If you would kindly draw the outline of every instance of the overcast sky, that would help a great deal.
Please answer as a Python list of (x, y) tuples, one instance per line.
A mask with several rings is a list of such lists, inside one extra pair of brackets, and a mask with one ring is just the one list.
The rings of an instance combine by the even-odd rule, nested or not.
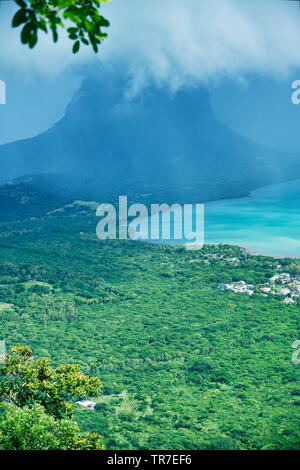
[[(289, 86), (292, 79), (300, 78), (300, 14), (297, 3), (278, 0), (168, 0), (113, 0), (103, 6), (103, 13), (111, 22), (109, 34), (97, 56), (86, 47), (77, 55), (72, 55), (70, 41), (63, 35), (56, 46), (42, 33), (39, 45), (32, 51), (19, 43), (19, 30), (9, 28), (14, 7), (13, 2), (3, 2), (0, 11), (0, 79), (5, 80), (7, 85), (7, 105), (0, 105), (0, 143), (35, 135), (48, 128), (63, 115), (65, 107), (80, 84), (81, 80), (101, 62), (104, 66), (121, 61), (126, 63), (129, 77), (128, 97), (140, 92), (148, 83), (155, 83), (175, 89), (186, 84), (204, 83), (210, 88), (215, 111), (233, 127), (242, 132), (252, 132), (249, 123), (238, 129), (240, 119), (233, 119), (241, 111), (239, 102), (233, 102), (250, 88), (255, 95), (256, 84), (260, 83), (258, 99), (263, 97), (262, 82), (268, 91), (273, 85), (280, 96), (278, 102), (289, 98)], [(294, 122), (296, 110), (287, 102), (290, 111)], [(251, 106), (252, 101), (245, 99), (244, 107)], [(225, 85), (228, 98), (222, 98)], [(300, 105), (297, 111), (300, 118)]]

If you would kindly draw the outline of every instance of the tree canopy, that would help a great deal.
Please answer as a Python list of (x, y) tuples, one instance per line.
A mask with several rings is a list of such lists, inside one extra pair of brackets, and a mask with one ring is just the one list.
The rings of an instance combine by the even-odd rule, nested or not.
[(102, 383), (99, 378), (87, 376), (81, 372), (78, 365), (68, 364), (59, 366), (55, 369), (51, 367), (49, 358), (35, 359), (29, 347), (17, 344), (6, 354), (4, 363), (0, 369), (0, 449), (13, 450), (32, 450), (44, 449), (103, 450), (102, 437), (97, 433), (80, 433), (77, 423), (73, 421), (73, 405), (71, 401), (89, 395), (98, 396), (102, 387)]
[(99, 395), (101, 389), (103, 385), (99, 378), (87, 376), (81, 372), (80, 366), (72, 364), (67, 364), (59, 366), (55, 369), (51, 367), (51, 361), (47, 358), (41, 358), (35, 359), (30, 348), (17, 343), (5, 357), (5, 361), (0, 370), (0, 399), (14, 404), (21, 407), (35, 403), (41, 404), (47, 413), (59, 419), (73, 416), (73, 404), (70, 402), (82, 397)]
[(43, 407), (37, 403), (23, 408), (7, 403), (0, 403), (0, 450), (99, 450), (103, 450), (102, 438), (99, 434), (86, 432), (80, 433), (77, 423), (67, 419), (57, 420), (52, 416), (48, 415)]
[(51, 30), (54, 42), (58, 41), (59, 35), (58, 31), (66, 27), (69, 39), (73, 42), (73, 54), (79, 51), (81, 44), (88, 46), (91, 45), (94, 51), (97, 52), (99, 45), (107, 35), (102, 29), (109, 27), (109, 21), (100, 14), (99, 10), (102, 2), (106, 2), (111, 0), (14, 0), (20, 7), (13, 17), (12, 24), (13, 27), (22, 27), (21, 34), (21, 42), (32, 48), (38, 43), (38, 34), (41, 30), (46, 33)]

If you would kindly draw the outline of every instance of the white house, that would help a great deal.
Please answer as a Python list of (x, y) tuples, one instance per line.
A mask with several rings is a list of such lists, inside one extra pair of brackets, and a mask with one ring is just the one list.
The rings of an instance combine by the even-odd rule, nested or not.
[(76, 403), (84, 407), (89, 409), (94, 410), (96, 403), (91, 401), (85, 400), (80, 400), (82, 401), (77, 401)]

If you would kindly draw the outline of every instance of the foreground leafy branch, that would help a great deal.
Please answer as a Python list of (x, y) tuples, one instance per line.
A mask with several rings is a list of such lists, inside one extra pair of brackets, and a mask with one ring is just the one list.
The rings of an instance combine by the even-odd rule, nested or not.
[(52, 33), (54, 43), (58, 41), (58, 30), (64, 28), (66, 21), (69, 39), (73, 41), (73, 53), (78, 53), (81, 44), (87, 45), (91, 45), (94, 51), (98, 52), (98, 46), (107, 35), (102, 29), (109, 26), (109, 21), (99, 13), (101, 2), (106, 2), (111, 0), (15, 0), (20, 8), (15, 14), (12, 21), (12, 26), (17, 27), (22, 26), (21, 37), (21, 42), (32, 48), (38, 43), (38, 32), (42, 31), (46, 33), (50, 30)]
[(48, 415), (40, 404), (34, 404), (30, 406), (26, 406), (22, 408), (12, 404), (6, 403), (0, 403), (0, 450), (100, 450), (104, 450), (102, 438), (99, 434), (90, 432), (80, 433), (78, 426), (74, 421), (67, 419), (57, 420), (53, 417)]
[(5, 358), (5, 363), (1, 366), (0, 373), (0, 400), (11, 403), (20, 407), (37, 403), (43, 406), (47, 414), (59, 419), (72, 417), (74, 404), (72, 402), (79, 398), (90, 396), (98, 396), (103, 385), (99, 378), (95, 377), (90, 377), (82, 373), (79, 365), (67, 364), (59, 366), (55, 369), (50, 366), (51, 361), (47, 358), (41, 358), (35, 359), (29, 347), (18, 344), (12, 348)]
[(0, 368), (0, 450), (36, 450), (41, 449), (82, 450), (100, 450), (104, 449), (101, 436), (97, 433), (81, 433), (77, 424), (73, 419), (73, 406), (71, 402), (80, 397), (89, 395), (98, 396), (102, 387), (102, 382), (96, 377), (89, 377), (82, 373), (79, 366), (67, 364), (59, 366), (55, 369), (51, 367), (49, 358), (35, 359), (30, 348), (17, 343), (6, 355), (4, 363)]

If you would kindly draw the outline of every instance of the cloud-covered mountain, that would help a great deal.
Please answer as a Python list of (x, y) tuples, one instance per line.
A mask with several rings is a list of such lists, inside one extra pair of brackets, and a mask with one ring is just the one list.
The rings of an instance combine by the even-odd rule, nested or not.
[(300, 176), (300, 161), (258, 145), (232, 131), (216, 118), (212, 111), (208, 91), (203, 88), (185, 88), (173, 93), (164, 88), (150, 87), (130, 100), (126, 94), (126, 83), (122, 80), (109, 80), (86, 80), (67, 109), (65, 116), (48, 131), (36, 137), (1, 146), (0, 151), (1, 172), (4, 177), (15, 177), (27, 174), (52, 173), (61, 173), (92, 177), (105, 184), (116, 182), (122, 183), (125, 191), (127, 185), (146, 185), (151, 188), (160, 185), (173, 185), (178, 188), (195, 187), (219, 184), (231, 187), (237, 184), (251, 189), (263, 185)]

